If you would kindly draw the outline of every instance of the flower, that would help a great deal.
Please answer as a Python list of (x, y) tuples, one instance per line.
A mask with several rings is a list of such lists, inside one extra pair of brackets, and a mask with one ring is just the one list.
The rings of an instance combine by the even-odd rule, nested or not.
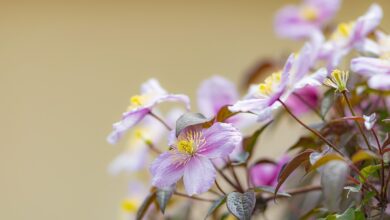
[(380, 22), (383, 16), (382, 10), (380, 6), (376, 4), (372, 4), (366, 13), (355, 21), (344, 23), (339, 24), (337, 28), (333, 33), (329, 41), (325, 43), (321, 51), (320, 57), (328, 62), (328, 70), (336, 68), (339, 64), (342, 58), (349, 53), (351, 49), (355, 48), (360, 49), (364, 43), (367, 36), (376, 29)]
[(241, 144), (242, 137), (239, 131), (230, 124), (222, 123), (215, 123), (209, 128), (205, 129), (198, 126), (192, 126), (188, 127), (181, 132), (177, 138), (171, 137), (170, 142), (171, 150), (160, 155), (153, 163), (151, 167), (152, 179), (152, 184), (157, 187), (161, 188), (170, 186), (177, 182), (183, 176), (185, 189), (188, 195), (199, 194), (208, 191), (215, 181), (216, 175), (216, 171), (212, 163), (211, 159), (227, 157), (234, 149), (239, 144)]
[(340, 4), (340, 0), (305, 0), (302, 4), (298, 6), (290, 5), (286, 6), (278, 11), (275, 17), (274, 26), (276, 33), (281, 37), (296, 39), (308, 38), (314, 33), (319, 31), (336, 13), (339, 9)]
[(284, 165), (289, 161), (289, 157), (287, 156), (282, 156), (284, 157), (280, 158), (278, 162), (274, 164), (272, 163), (262, 163), (255, 165), (254, 166), (250, 168), (250, 179), (253, 185), (258, 186), (276, 186), (278, 182), (278, 176)]
[(362, 46), (364, 52), (366, 52), (376, 57), (358, 57), (351, 60), (351, 70), (359, 74), (368, 78), (368, 82), (367, 83), (370, 88), (380, 90), (390, 90), (390, 36), (383, 33), (384, 32), (377, 31), (376, 34), (378, 41), (378, 43), (368, 39), (365, 40), (365, 44)]
[(368, 116), (364, 115), (363, 116), (364, 121), (364, 125), (367, 130), (371, 130), (375, 124), (375, 123), (377, 119), (376, 120), (376, 115), (377, 114), (373, 113), (372, 114)]
[(294, 55), (292, 54), (288, 58), (284, 67), (282, 71), (276, 72), (266, 78), (264, 82), (257, 85), (252, 85), (249, 90), (248, 94), (244, 98), (244, 99), (237, 102), (233, 105), (229, 107), (229, 110), (233, 112), (252, 112), (258, 115), (258, 121), (262, 121), (269, 120), (272, 116), (272, 111), (276, 109), (280, 106), (276, 101), (281, 98), (287, 87), (289, 80), (290, 73), (294, 60)]
[(337, 90), (335, 91), (341, 92), (348, 91), (347, 87), (347, 83), (349, 76), (349, 72), (347, 71), (343, 71), (336, 69), (331, 73), (331, 77), (326, 79), (325, 78), (324, 84), (335, 89)]
[(127, 112), (123, 113), (122, 119), (118, 122), (113, 124), (113, 130), (107, 138), (107, 141), (112, 144), (116, 144), (127, 130), (128, 130), (141, 121), (145, 116), (149, 114), (156, 105), (163, 102), (174, 101), (182, 102), (186, 104), (187, 109), (191, 108), (190, 107), (189, 102), (190, 102), (188, 97), (184, 95), (178, 94), (170, 94), (165, 90), (161, 87), (158, 81), (154, 79), (150, 79), (145, 83), (141, 86), (141, 95), (135, 95), (130, 98), (130, 105)]

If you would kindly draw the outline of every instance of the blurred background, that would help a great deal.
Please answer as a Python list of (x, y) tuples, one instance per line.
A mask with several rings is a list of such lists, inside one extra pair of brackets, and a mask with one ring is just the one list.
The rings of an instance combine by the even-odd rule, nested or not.
[[(265, 0), (249, 1), (75, 1), (16, 1), (0, 0), (0, 96), (2, 101), (0, 111), (1, 124), (0, 165), (0, 220), (22, 220), (26, 219), (47, 220), (90, 219), (99, 220), (116, 219), (120, 202), (127, 190), (126, 177), (111, 177), (107, 172), (108, 163), (122, 150), (121, 146), (111, 147), (105, 140), (113, 122), (118, 120), (128, 104), (129, 96), (138, 93), (140, 83), (151, 77), (157, 77), (165, 88), (170, 91), (195, 96), (197, 87), (202, 80), (218, 73), (240, 84), (242, 75), (252, 68), (263, 56), (278, 56), (300, 47), (301, 43), (275, 38), (272, 26), (273, 16), (277, 9), (289, 2), (296, 3), (300, 1)], [(262, 142), (260, 153), (271, 156), (278, 156), (294, 141), (301, 129), (287, 121), (279, 127), (280, 132), (268, 134)], [(359, 0), (345, 0), (336, 21), (352, 21), (364, 12), (373, 1)], [(390, 21), (390, 1), (378, 0), (386, 13), (381, 26), (389, 31)], [(297, 128), (292, 132), (282, 132), (292, 128)]]

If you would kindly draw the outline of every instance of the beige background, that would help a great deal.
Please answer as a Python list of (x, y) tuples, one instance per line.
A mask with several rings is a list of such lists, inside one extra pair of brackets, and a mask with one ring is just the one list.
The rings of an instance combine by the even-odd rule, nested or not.
[[(272, 29), (272, 15), (285, 1), (135, 1), (50, 1), (44, 2), (30, 1), (22, 2), (0, 0), (0, 7), (0, 135), (0, 219), (5, 220), (74, 220), (101, 220), (116, 219), (118, 202), (126, 192), (125, 179), (108, 176), (106, 172), (107, 163), (122, 149), (109, 146), (105, 141), (105, 137), (128, 103), (129, 96), (137, 92), (140, 83), (153, 76), (158, 77), (164, 87), (173, 92), (182, 92), (194, 96), (196, 87), (201, 80), (213, 74), (221, 74), (237, 82), (241, 74), (247, 70), (263, 55), (279, 55), (290, 49), (299, 48), (300, 44), (275, 38)], [(278, 155), (296, 136), (291, 133), (269, 134), (262, 152), (268, 155)], [(337, 20), (351, 20), (364, 12), (371, 1), (355, 0), (346, 0)], [(380, 0), (385, 12), (390, 13), (390, 1)], [(387, 15), (382, 26), (389, 30), (389, 21)]]

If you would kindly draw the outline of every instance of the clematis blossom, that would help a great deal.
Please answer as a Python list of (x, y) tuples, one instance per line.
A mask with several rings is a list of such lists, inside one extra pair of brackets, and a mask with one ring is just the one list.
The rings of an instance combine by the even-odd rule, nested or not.
[(279, 10), (276, 14), (274, 24), (274, 28), (277, 34), (281, 37), (295, 39), (310, 38), (312, 34), (320, 31), (328, 21), (332, 19), (340, 7), (340, 0), (306, 0), (300, 5), (288, 5)]
[(157, 105), (163, 102), (184, 102), (188, 110), (190, 107), (190, 103), (189, 99), (186, 95), (178, 94), (170, 94), (160, 86), (159, 82), (155, 79), (149, 79), (146, 83), (142, 84), (141, 89), (141, 95), (135, 95), (130, 98), (130, 105), (125, 113), (124, 112), (120, 121), (113, 124), (113, 130), (107, 138), (107, 141), (112, 144), (116, 144), (124, 134), (124, 133), (137, 124), (149, 114), (152, 110)]
[(378, 42), (368, 39), (367, 38), (363, 47), (364, 51), (375, 57), (358, 57), (351, 60), (351, 70), (363, 76), (368, 78), (367, 84), (370, 88), (380, 90), (390, 90), (390, 35), (387, 35), (380, 31), (377, 31), (376, 34)]
[(348, 54), (353, 48), (358, 49), (362, 48), (365, 42), (366, 37), (376, 29), (379, 25), (383, 16), (382, 10), (380, 6), (376, 4), (372, 4), (364, 15), (360, 17), (355, 21), (344, 23), (339, 24), (337, 28), (331, 36), (330, 40), (325, 43), (321, 51), (320, 55), (321, 59), (326, 60), (328, 64), (328, 70), (332, 70), (338, 66), (344, 56)]
[(264, 163), (258, 164), (250, 168), (250, 179), (253, 185), (256, 186), (269, 186), (274, 187), (277, 185), (278, 181), (278, 176), (284, 165), (289, 161), (289, 157), (287, 156), (282, 156), (284, 157), (280, 158), (278, 162), (274, 164), (272, 163)]
[(209, 190), (215, 181), (216, 175), (216, 171), (212, 163), (212, 159), (227, 157), (234, 149), (237, 145), (241, 144), (242, 137), (239, 131), (230, 124), (222, 123), (215, 123), (209, 128), (205, 129), (200, 126), (192, 126), (188, 127), (181, 132), (177, 138), (171, 134), (170, 143), (171, 150), (160, 155), (153, 163), (151, 167), (152, 179), (152, 185), (161, 188), (168, 187), (174, 184), (183, 177), (185, 189), (188, 195), (200, 194)]

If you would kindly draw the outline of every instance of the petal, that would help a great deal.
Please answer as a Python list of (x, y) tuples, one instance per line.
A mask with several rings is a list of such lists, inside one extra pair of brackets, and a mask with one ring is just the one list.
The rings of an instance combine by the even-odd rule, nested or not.
[(307, 86), (300, 89), (296, 90), (293, 94), (289, 96), (286, 102), (287, 106), (292, 110), (295, 115), (299, 116), (305, 113), (310, 111), (312, 109), (309, 107), (315, 108), (318, 106), (320, 97), (320, 93), (317, 87), (309, 86)]
[(165, 102), (180, 102), (184, 103), (187, 109), (189, 110), (190, 108), (190, 100), (188, 96), (180, 94), (167, 94), (169, 95), (164, 95), (160, 97), (159, 97), (150, 105), (152, 106)]
[(153, 79), (150, 79), (146, 82), (141, 85), (141, 94), (147, 94), (162, 95), (166, 95), (167, 93), (167, 91), (161, 87), (160, 83), (156, 79), (152, 78)]
[(228, 109), (233, 112), (246, 112), (258, 109), (262, 109), (262, 108), (266, 107), (269, 99), (268, 98), (265, 98), (261, 99), (249, 99), (236, 102), (233, 106), (229, 106)]
[(140, 170), (142, 168), (146, 165), (147, 153), (147, 148), (144, 148), (140, 147), (139, 149), (132, 151), (127, 151), (117, 156), (111, 163), (108, 168), (109, 173), (113, 175), (117, 175), (121, 172), (128, 172)]
[(124, 113), (121, 121), (118, 122), (113, 124), (113, 131), (111, 132), (107, 138), (107, 141), (111, 144), (116, 144), (124, 134), (125, 132), (137, 124), (150, 112), (150, 108), (140, 108), (135, 110)]
[(364, 57), (359, 57), (351, 60), (351, 69), (352, 71), (360, 74), (366, 76), (372, 76), (378, 74), (383, 74), (390, 73), (390, 61), (376, 58)]
[(386, 90), (384, 91), (390, 90), (390, 73), (388, 74), (378, 74), (372, 77), (368, 80), (368, 86), (371, 88), (379, 90)]
[(242, 136), (240, 132), (234, 127), (230, 124), (224, 123), (218, 123), (213, 124), (210, 128), (204, 130), (203, 134), (206, 141), (206, 143), (198, 149), (197, 153), (208, 158), (216, 158), (225, 157), (229, 155), (237, 146), (241, 144)]
[(195, 194), (200, 194), (205, 192), (209, 190), (212, 186), (215, 180), (216, 176), (216, 171), (209, 159), (202, 157), (196, 157), (196, 156), (191, 158), (191, 160), (187, 164), (185, 168), (184, 175), (184, 184), (187, 194), (191, 196)]
[(368, 10), (363, 16), (359, 17), (355, 24), (351, 34), (351, 38), (350, 41), (352, 44), (358, 42), (362, 40), (370, 33), (376, 28), (378, 27), (380, 23), (383, 16), (383, 12), (381, 7), (377, 4), (372, 4)]
[(228, 105), (234, 104), (238, 99), (238, 92), (234, 84), (226, 79), (219, 76), (216, 76), (204, 81), (200, 86), (197, 93), (199, 111), (207, 117), (211, 117), (215, 116), (222, 107)]
[(340, 0), (305, 0), (305, 4), (316, 8), (319, 15), (318, 16), (318, 22), (323, 23), (333, 18), (333, 17), (339, 9), (340, 7)]
[(179, 154), (172, 152), (166, 152), (162, 154), (153, 162), (150, 170), (153, 176), (152, 179), (152, 185), (159, 188), (168, 187), (172, 185), (178, 181), (183, 175), (186, 164), (185, 162), (186, 158)]
[(259, 164), (257, 165), (256, 165), (250, 169), (250, 174), (252, 183), (256, 186), (272, 186), (276, 179), (278, 175), (278, 166), (274, 164)]
[(328, 71), (324, 68), (321, 68), (314, 73), (300, 80), (294, 87), (294, 89), (300, 89), (306, 86), (313, 86), (318, 87), (316, 86), (321, 86), (323, 82), (328, 75)]

